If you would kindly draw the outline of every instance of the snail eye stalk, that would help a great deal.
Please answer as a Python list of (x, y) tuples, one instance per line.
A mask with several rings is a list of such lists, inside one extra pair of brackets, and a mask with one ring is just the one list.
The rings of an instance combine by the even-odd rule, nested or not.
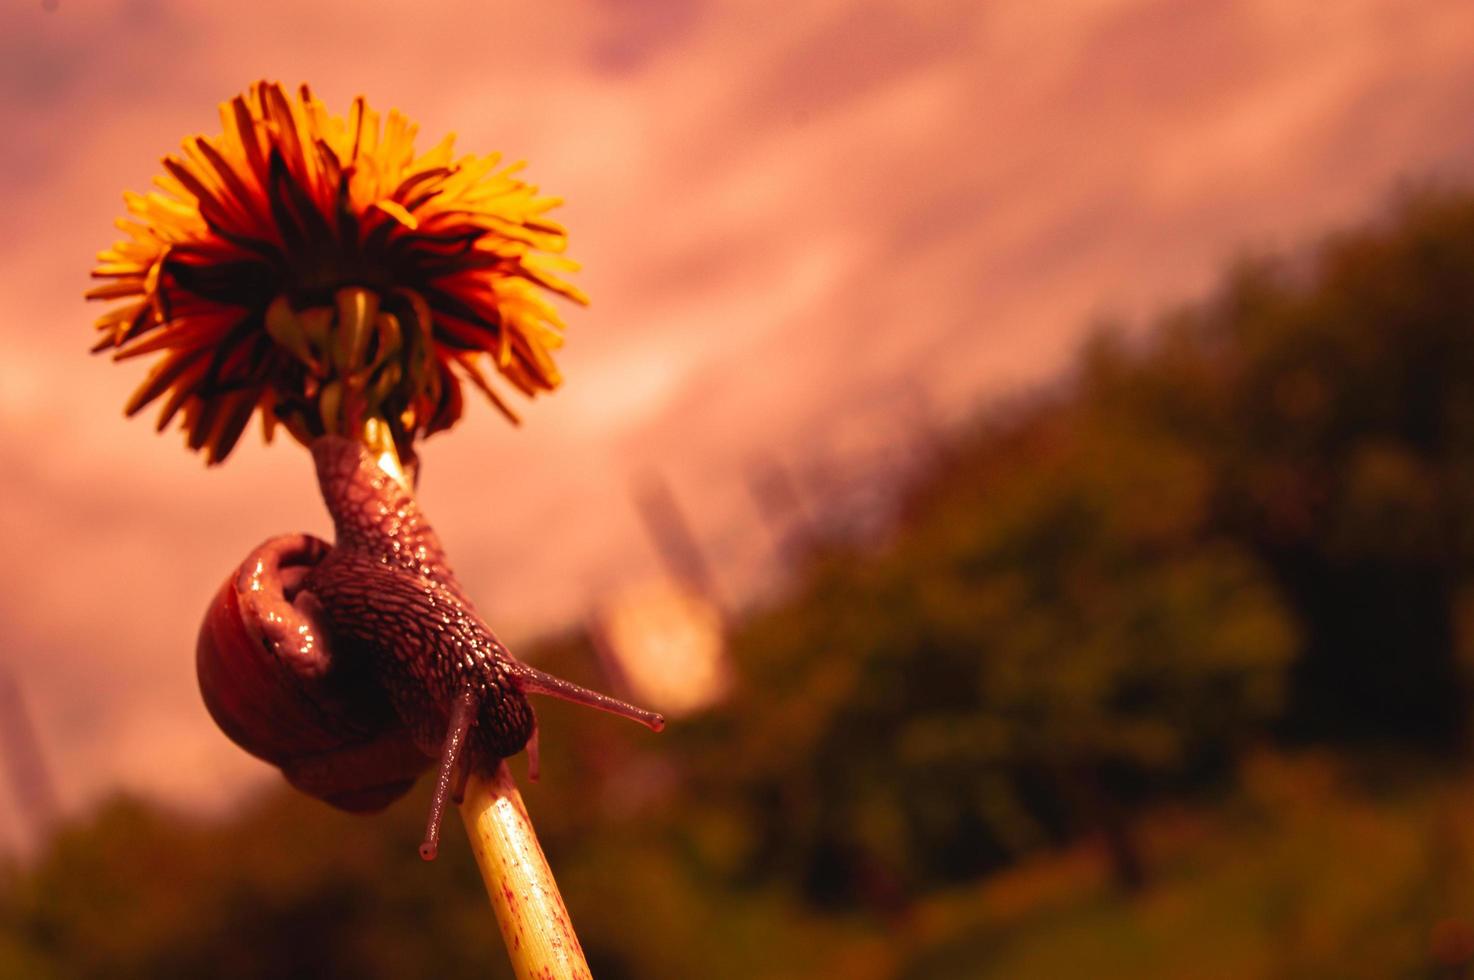
[(151, 372), (126, 405), (129, 416), (159, 402), (159, 430), (178, 419), (189, 445), (215, 464), (227, 457), (258, 410), (268, 440), (279, 424), (304, 444), (323, 434), (347, 435), (389, 448), (410, 464), (416, 440), (451, 427), (463, 412), (462, 384), (470, 383), (513, 423), (517, 417), (492, 378), (530, 398), (561, 383), (552, 354), (560, 345), (563, 324), (549, 297), (585, 302), (584, 293), (561, 277), (577, 267), (562, 256), (567, 234), (547, 213), (560, 203), (518, 177), (521, 164), (505, 165), (498, 156), (455, 155), (450, 135), (422, 154), (415, 151), (416, 126), (395, 110), (382, 118), (359, 97), (345, 116), (332, 115), (305, 85), (293, 96), (276, 83), (262, 82), (221, 106), (222, 133), (188, 138), (149, 192), (125, 194), (124, 239), (100, 254), (92, 275), (102, 282), (86, 295), (113, 304), (98, 320), (95, 351), (111, 351), (117, 360), (152, 356)]

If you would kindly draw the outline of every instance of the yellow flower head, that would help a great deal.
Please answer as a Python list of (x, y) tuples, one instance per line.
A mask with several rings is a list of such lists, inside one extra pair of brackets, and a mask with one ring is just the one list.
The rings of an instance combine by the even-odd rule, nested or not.
[(473, 382), (507, 417), (517, 421), (480, 369), (488, 357), (505, 380), (528, 396), (556, 387), (560, 379), (549, 352), (560, 345), (562, 324), (543, 291), (585, 303), (583, 293), (556, 275), (577, 266), (560, 257), (567, 235), (543, 215), (558, 203), (514, 176), (521, 165), (501, 166), (498, 155), (453, 157), (451, 136), (417, 158), (413, 149), (416, 127), (393, 110), (384, 121), (358, 97), (346, 119), (330, 114), (305, 86), (294, 99), (277, 84), (261, 82), (221, 107), (223, 135), (188, 139), (149, 194), (125, 194), (129, 216), (117, 224), (129, 237), (100, 254), (94, 277), (109, 281), (88, 292), (88, 298), (119, 301), (96, 322), (102, 336), (94, 350), (113, 349), (117, 359), (157, 353), (160, 357), (125, 409), (130, 415), (165, 395), (159, 429), (179, 415), (190, 446), (217, 463), (229, 453), (259, 406), (267, 439), (278, 421), (303, 443), (329, 431), (391, 439), (403, 457), (413, 458), (413, 440), (451, 426), (462, 413), (461, 380)]

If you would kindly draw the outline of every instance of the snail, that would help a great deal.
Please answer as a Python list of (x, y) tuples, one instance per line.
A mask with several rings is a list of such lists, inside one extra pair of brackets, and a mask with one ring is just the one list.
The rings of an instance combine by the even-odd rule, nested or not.
[(304, 533), (273, 538), (253, 550), (217, 593), (201, 627), (196, 668), (207, 709), (227, 736), (249, 752), (279, 767), (292, 785), (337, 807), (358, 813), (380, 809), (407, 792), (423, 771), (436, 765), (435, 787), (420, 856), (435, 858), (445, 803), (459, 800), (471, 773), (491, 771), (502, 759), (527, 749), (530, 777), (537, 778), (537, 723), (527, 695), (548, 695), (628, 717), (658, 732), (664, 717), (537, 670), (517, 660), (479, 617), (448, 565), (441, 545), (410, 492), (381, 468), (359, 442), (332, 435), (316, 438), (311, 447), (322, 493), (336, 530), (333, 546)]

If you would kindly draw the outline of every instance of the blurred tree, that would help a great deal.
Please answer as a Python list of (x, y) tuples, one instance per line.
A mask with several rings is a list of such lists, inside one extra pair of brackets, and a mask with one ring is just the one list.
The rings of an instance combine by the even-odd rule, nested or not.
[(1086, 829), (1102, 832), (1123, 885), (1139, 885), (1144, 872), (1126, 819), (1133, 792), (1199, 771), (1257, 733), (1274, 717), (1294, 637), (1269, 580), (1249, 552), (1210, 530), (1211, 473), (1199, 456), (1153, 420), (1097, 398), (1033, 408), (1018, 425), (984, 437), (920, 497), (903, 538), (878, 559), (835, 555), (819, 566), (802, 599), (760, 619), (740, 641), (748, 685), (737, 715), (772, 719), (746, 728), (757, 818), (773, 824), (763, 846), (797, 835), (815, 895), (854, 896), (882, 888), (975, 874), (1029, 843)]
[(1215, 472), (1215, 528), (1242, 542), (1266, 563), (1304, 630), (1306, 640), (1294, 666), (1292, 698), (1285, 729), (1299, 737), (1394, 741), (1462, 754), (1468, 737), (1468, 680), (1457, 656), (1456, 603), (1474, 559), (1469, 503), (1474, 486), (1474, 202), (1466, 195), (1426, 192), (1406, 197), (1385, 223), (1331, 239), (1312, 260), (1297, 264), (1249, 264), (1233, 275), (1217, 301), (1161, 323), (1146, 353), (1117, 386), (1139, 404), (1139, 412), (1174, 425)]
[[(919, 491), (905, 532), (883, 553), (820, 557), (807, 587), (794, 601), (758, 620), (740, 642), (748, 686), (735, 711), (744, 719), (746, 784), (774, 862), (800, 859), (816, 894), (852, 895), (902, 878), (976, 874), (1023, 843), (1091, 821), (1107, 833), (1124, 880), (1136, 877), (1119, 807), (1137, 791), (1177, 779), (1278, 721), (1294, 737), (1412, 744), (1463, 752), (1469, 696), (1459, 649), (1471, 647), (1469, 506), (1474, 470), (1474, 200), (1429, 192), (1401, 201), (1387, 222), (1335, 238), (1299, 262), (1243, 264), (1213, 300), (1163, 318), (1133, 343), (1105, 333), (1087, 348), (1073, 377), (965, 443)], [(1278, 689), (1288, 667), (1290, 701), (1279, 711)]]

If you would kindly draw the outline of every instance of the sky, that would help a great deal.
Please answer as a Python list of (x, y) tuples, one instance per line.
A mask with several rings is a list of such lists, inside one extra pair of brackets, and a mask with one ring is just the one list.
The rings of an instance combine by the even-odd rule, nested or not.
[[(216, 732), (198, 699), (192, 660), (199, 620), (212, 593), (253, 545), (280, 532), (330, 534), (304, 450), (287, 440), (265, 448), (253, 434), (216, 469), (120, 409), (145, 367), (87, 355), (97, 310), (81, 300), (94, 253), (113, 242), (124, 189), (143, 189), (184, 137), (218, 131), (217, 105), (259, 78), (308, 83), (340, 112), (357, 93), (418, 120), (425, 146), (452, 130), (462, 150), (528, 160), (527, 178), (558, 197), (591, 307), (569, 310), (563, 390), (524, 405), (518, 430), (478, 403), (461, 426), (424, 444), (420, 496), (485, 618), (511, 641), (580, 619), (595, 599), (653, 574), (658, 562), (631, 503), (631, 487), (655, 474), (668, 483), (715, 562), (721, 588), (738, 601), (770, 572), (771, 556), (746, 485), (754, 466), (782, 463), (818, 507), (837, 473), (911, 437), (918, 422), (942, 427), (1058, 374), (1091, 326), (1106, 318), (1135, 322), (1204, 293), (1227, 262), (1246, 254), (1305, 248), (1330, 229), (1376, 216), (1405, 183), (1474, 179), (1474, 6), (1463, 0), (920, 0), (749, 2), (646, 0), (184, 3), (180, 0), (0, 0), (0, 345), (0, 453), (5, 475), (0, 521), (0, 666), (20, 678), (64, 811), (75, 812), (120, 787), (207, 812), (276, 777)], [(25, 846), (30, 837), (0, 784), (0, 848)]]

